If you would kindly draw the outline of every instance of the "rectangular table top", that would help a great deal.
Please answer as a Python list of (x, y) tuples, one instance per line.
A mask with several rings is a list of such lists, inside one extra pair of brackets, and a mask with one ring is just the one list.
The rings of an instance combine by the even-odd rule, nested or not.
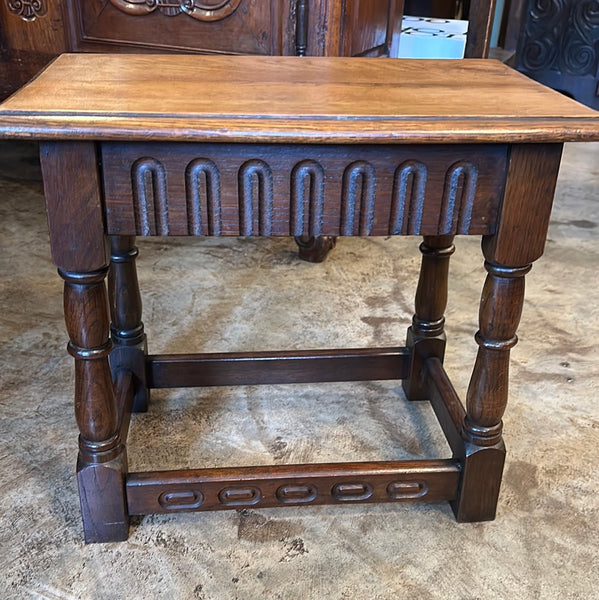
[(599, 113), (534, 82), (495, 60), (405, 60), (362, 58), (323, 58), (167, 55), (64, 54), (36, 78), (0, 106), (0, 137), (55, 139), (156, 140), (187, 141), (353, 143), (385, 143), (550, 142), (599, 140)]

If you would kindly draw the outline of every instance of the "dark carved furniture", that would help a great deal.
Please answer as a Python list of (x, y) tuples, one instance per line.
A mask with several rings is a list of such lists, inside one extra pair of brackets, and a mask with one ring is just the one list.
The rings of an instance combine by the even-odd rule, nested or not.
[[(493, 61), (411, 61), (329, 58), (158, 56), (73, 54), (62, 57), (0, 107), (0, 137), (41, 139), (41, 157), (53, 258), (64, 281), (64, 303), (70, 354), (75, 358), (75, 413), (80, 433), (77, 471), (86, 541), (125, 540), (130, 515), (230, 508), (408, 501), (449, 501), (459, 521), (489, 520), (495, 515), (505, 453), (501, 421), (507, 402), (509, 352), (514, 345), (524, 296), (524, 276), (543, 251), (563, 141), (599, 140), (599, 115)], [(135, 236), (419, 235), (424, 237), (415, 312), (405, 347), (185, 355), (147, 355), (135, 265)], [(288, 465), (128, 473), (126, 447), (131, 410), (145, 410), (150, 388), (368, 380), (401, 379), (409, 400), (430, 400), (453, 454), (452, 459)], [(448, 267), (455, 235), (480, 235), (487, 274), (479, 312), (478, 353), (464, 407), (443, 368)]]
[(276, 0), (269, 2), (258, 0), (162, 0), (154, 1), (108, 0), (92, 3), (81, 0), (70, 0), (72, 50), (81, 51), (115, 49), (126, 51), (136, 48), (157, 51), (252, 54), (257, 55), (388, 55), (394, 30), (399, 24), (403, 2), (396, 0), (352, 0), (342, 3), (325, 0)]
[(536, 0), (527, 0), (523, 15), (519, 43), (516, 58), (516, 68), (536, 80), (555, 89), (565, 92), (588, 106), (599, 109), (599, 3), (595, 0), (554, 0), (543, 2)]
[[(99, 0), (92, 2), (85, 0), (0, 0), (0, 99), (9, 95), (30, 79), (54, 57), (63, 52), (163, 52), (330, 56), (381, 56), (394, 55), (398, 43), (404, 0), (274, 0), (267, 2), (255, 0)], [(472, 0), (466, 57), (483, 57), (487, 55), (494, 0)]]
[(0, 95), (0, 99), (17, 90), (55, 56), (63, 52), (167, 52), (273, 55), (388, 56), (397, 42), (403, 8), (403, 0), (346, 0), (342, 3), (332, 0), (133, 0), (52, 0), (0, 0)]

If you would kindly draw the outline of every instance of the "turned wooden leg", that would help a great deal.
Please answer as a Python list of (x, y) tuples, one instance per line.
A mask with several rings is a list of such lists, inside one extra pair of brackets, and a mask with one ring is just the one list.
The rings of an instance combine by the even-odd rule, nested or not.
[(126, 369), (132, 372), (135, 392), (133, 407), (133, 412), (146, 412), (149, 398), (149, 391), (146, 384), (145, 358), (147, 353), (147, 343), (142, 320), (142, 305), (135, 263), (138, 254), (134, 236), (111, 236), (110, 268), (108, 277), (111, 319), (111, 335), (113, 343), (113, 349), (110, 355), (110, 365), (114, 377), (119, 370)]
[(124, 541), (128, 534), (128, 519), (125, 495), (125, 479), (127, 468), (126, 454), (119, 435), (119, 419), (108, 358), (112, 345), (109, 336), (108, 301), (104, 281), (107, 272), (106, 268), (95, 272), (86, 273), (58, 271), (65, 282), (64, 293), (65, 318), (70, 341), (68, 346), (69, 352), (75, 359), (75, 414), (80, 433), (77, 472), (85, 538), (86, 542)]
[(473, 521), (492, 520), (495, 514), (506, 450), (502, 438), (502, 417), (506, 407), (508, 394), (509, 352), (517, 341), (516, 334), (524, 299), (524, 276), (530, 271), (532, 263), (542, 255), (551, 213), (551, 205), (559, 168), (562, 146), (558, 144), (517, 145), (510, 149), (508, 172), (500, 217), (494, 234), (483, 237), (482, 247), (488, 274), (483, 290), (480, 308), (480, 329), (476, 336), (479, 349), (467, 395), (466, 415), (462, 431), (465, 446), (462, 467), (462, 475), (457, 497), (452, 505), (458, 521)]
[(482, 293), (479, 318), (481, 327), (476, 336), (479, 349), (467, 395), (466, 415), (462, 433), (465, 443), (462, 478), (458, 498), (452, 505), (458, 521), (464, 522), (494, 520), (505, 456), (505, 448), (502, 438), (502, 417), (506, 407), (508, 395), (509, 361), (510, 350), (517, 342), (516, 331), (520, 320), (524, 297), (524, 277), (531, 269), (531, 264), (521, 267), (508, 267), (486, 262), (485, 266), (488, 274)]
[(112, 344), (109, 338), (109, 311), (105, 280), (108, 269), (108, 259), (104, 226), (104, 211), (100, 191), (102, 187), (97, 144), (84, 141), (67, 142), (60, 141), (40, 143), (40, 154), (53, 259), (64, 282), (64, 305), (66, 325), (70, 340), (69, 351), (75, 359), (75, 416), (80, 433), (77, 474), (85, 538), (87, 542), (117, 541), (126, 539), (128, 532), (128, 518), (125, 488), (127, 465), (125, 450), (120, 438), (119, 411), (112, 382), (109, 359)]
[(295, 240), (298, 246), (300, 258), (308, 262), (319, 263), (324, 261), (329, 253), (336, 245), (336, 237), (332, 236), (296, 236)]
[(406, 346), (412, 350), (410, 376), (402, 382), (408, 400), (425, 400), (427, 396), (422, 378), (424, 360), (433, 356), (443, 360), (446, 342), (446, 336), (444, 330), (444, 314), (447, 303), (447, 293), (449, 260), (455, 249), (452, 236), (424, 237), (420, 250), (423, 256), (415, 300), (415, 312), (411, 326), (408, 330)]

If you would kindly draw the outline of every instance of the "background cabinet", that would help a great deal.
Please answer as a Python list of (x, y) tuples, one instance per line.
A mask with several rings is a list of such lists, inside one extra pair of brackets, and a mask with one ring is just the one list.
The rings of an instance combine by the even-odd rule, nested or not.
[(599, 3), (595, 0), (566, 0), (543, 2), (536, 0), (527, 0), (522, 17), (522, 23), (516, 59), (516, 68), (536, 80), (555, 89), (565, 92), (579, 101), (599, 110)]
[(0, 97), (12, 92), (38, 72), (52, 57), (66, 51), (85, 52), (178, 52), (277, 55), (385, 56), (391, 52), (398, 38), (403, 8), (403, 0), (232, 0), (61, 0), (0, 0), (0, 42), (1, 46)]
[(456, 18), (458, 14), (459, 2), (456, 0), (405, 0), (405, 12), (409, 15), (451, 19)]

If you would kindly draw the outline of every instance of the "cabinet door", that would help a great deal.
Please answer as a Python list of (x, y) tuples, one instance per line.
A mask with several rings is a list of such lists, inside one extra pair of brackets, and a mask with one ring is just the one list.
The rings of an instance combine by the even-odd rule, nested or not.
[(349, 56), (388, 56), (392, 51), (394, 32), (397, 37), (400, 31), (403, 8), (403, 0), (355, 0), (347, 4), (349, 14), (346, 16), (347, 30), (345, 37), (345, 45), (341, 54)]
[(306, 30), (306, 47), (305, 54), (311, 56), (386, 56), (393, 55), (394, 44), (398, 42), (404, 1), (400, 0), (294, 0), (298, 32), (304, 30), (300, 24), (302, 13), (307, 23)]
[(168, 51), (214, 53), (233, 53), (263, 55), (280, 54), (282, 46), (281, 25), (283, 0), (274, 0), (267, 2), (260, 0), (68, 0), (71, 14), (73, 49), (77, 51), (121, 51), (135, 52)]

